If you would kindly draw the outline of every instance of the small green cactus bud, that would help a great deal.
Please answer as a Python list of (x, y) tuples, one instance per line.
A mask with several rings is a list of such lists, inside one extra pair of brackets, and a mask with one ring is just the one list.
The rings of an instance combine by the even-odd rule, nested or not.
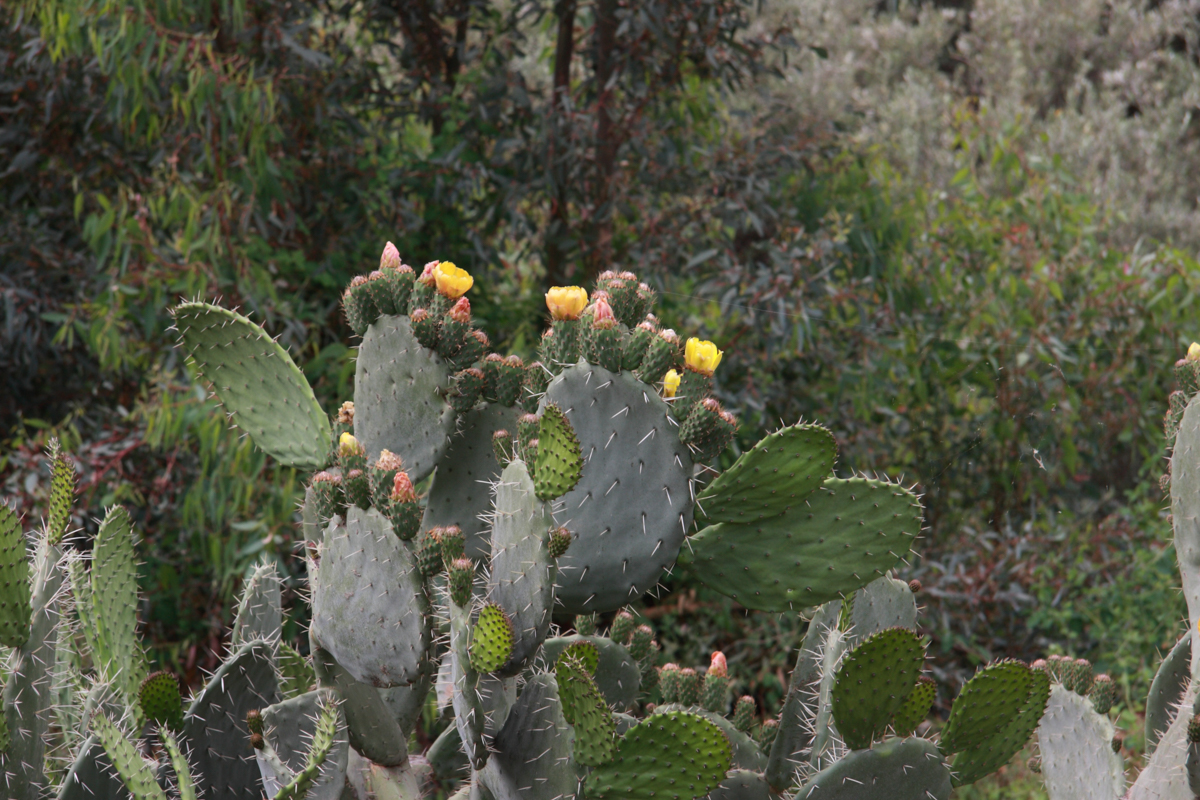
[(525, 366), (521, 358), (516, 355), (510, 355), (504, 359), (497, 371), (496, 396), (499, 403), (509, 406), (515, 405), (520, 399), (526, 372)]
[(678, 336), (672, 329), (664, 329), (651, 339), (637, 376), (644, 382), (652, 385), (658, 383), (669, 369), (682, 367), (682, 347)]
[(559, 527), (551, 530), (549, 534), (548, 545), (548, 549), (552, 558), (558, 559), (567, 552), (572, 540), (572, 534), (565, 528)]
[(440, 334), (440, 321), (430, 314), (426, 308), (415, 308), (410, 313), (410, 321), (414, 336), (423, 347), (432, 350), (436, 350)]
[(1044, 659), (1038, 659), (1030, 664), (1030, 669), (1047, 672), (1049, 675), (1049, 669), (1047, 661)]
[(705, 709), (713, 713), (722, 715), (726, 712), (728, 705), (729, 681), (725, 656), (721, 651), (717, 651), (712, 654), (711, 664), (704, 677), (701, 703)]
[(522, 443), (537, 437), (538, 426), (541, 419), (535, 414), (527, 413), (521, 415), (518, 419), (518, 438)]
[(511, 433), (507, 430), (503, 429), (499, 429), (493, 433), (493, 451), (498, 462), (502, 468), (507, 466), (516, 456), (515, 449), (515, 442)]
[(487, 353), (483, 360), (482, 367), (485, 377), (484, 399), (490, 402), (498, 402), (497, 389), (500, 378), (500, 372), (504, 362), (504, 357), (497, 353)]
[(383, 249), (380, 260), (380, 270), (390, 268), (395, 269), (402, 266), (401, 259), (397, 249), (393, 243), (388, 241)]
[(465, 608), (470, 603), (474, 578), (474, 564), (469, 558), (455, 558), (448, 566), (448, 582), (451, 599), (459, 608)]
[(463, 557), (465, 545), (465, 538), (459, 526), (454, 525), (443, 527), (436, 527), (431, 529), (431, 533), (438, 541), (444, 563), (448, 565), (456, 559)]
[(585, 356), (588, 361), (614, 372), (620, 372), (622, 360), (622, 332), (608, 304), (602, 299), (595, 304), (593, 311), (591, 325), (585, 329)]
[(258, 709), (250, 709), (246, 715), (246, 720), (247, 726), (252, 733), (259, 734), (263, 734), (263, 722), (261, 714)]
[(610, 627), (609, 634), (609, 638), (621, 645), (625, 645), (629, 643), (637, 623), (633, 615), (627, 611), (622, 610), (616, 614)]
[(61, 450), (58, 439), (54, 438), (50, 440), (49, 454), (51, 461), (51, 489), (48, 518), (46, 528), (49, 544), (57, 545), (66, 533), (71, 521), (71, 513), (76, 487), (76, 475), (74, 466)]
[(753, 697), (747, 695), (740, 697), (735, 705), (732, 721), (735, 729), (744, 732), (750, 731), (754, 724), (756, 715), (756, 704)]
[(139, 689), (138, 699), (145, 717), (150, 721), (167, 727), (173, 730), (180, 730), (183, 722), (183, 702), (177, 677), (171, 672), (163, 670), (152, 673), (143, 680)]
[(393, 532), (403, 541), (410, 541), (419, 530), (423, 514), (410, 478), (407, 473), (402, 470), (395, 474), (386, 513), (392, 525)]
[(1072, 664), (1072, 685), (1068, 688), (1083, 696), (1087, 696), (1092, 687), (1094, 676), (1094, 671), (1090, 662), (1082, 658), (1078, 658)]
[(369, 479), (363, 470), (357, 469), (352, 469), (346, 474), (343, 484), (348, 502), (366, 511), (370, 506), (370, 490)]
[(431, 530), (426, 530), (419, 535), (415, 552), (416, 563), (424, 579), (430, 579), (442, 571), (444, 564), (441, 553), (441, 546)]
[(313, 476), (311, 485), (315, 510), (318, 518), (323, 521), (343, 513), (346, 503), (341, 476), (326, 471), (322, 471)]
[(595, 613), (583, 615), (576, 615), (574, 619), (574, 628), (577, 634), (584, 636), (591, 636), (596, 634), (598, 618)]
[(1063, 683), (1064, 681), (1065, 669), (1063, 663), (1064, 657), (1057, 655), (1052, 655), (1046, 658), (1046, 668), (1052, 682)]
[(541, 361), (535, 361), (527, 366), (524, 374), (523, 387), (520, 400), (526, 410), (535, 410), (540, 399), (544, 394), (548, 385), (551, 375)]
[(622, 369), (633, 371), (640, 367), (651, 339), (655, 336), (656, 330), (652, 324), (645, 322), (641, 322), (630, 331), (622, 347)]
[(378, 319), (379, 313), (374, 302), (372, 290), (367, 286), (368, 278), (360, 275), (353, 278), (350, 285), (345, 291), (342, 298), (343, 308), (347, 321), (353, 331), (359, 336), (363, 336), (370, 325)]
[(1028, 759), (1026, 763), (1027, 769), (1031, 772), (1037, 774), (1041, 774), (1042, 768), (1042, 763), (1040, 758), (1035, 756)]
[(450, 359), (455, 358), (465, 343), (471, 329), (471, 323), (470, 304), (466, 297), (460, 297), (443, 317), (440, 334), (437, 345), (437, 352), (445, 358)]
[(642, 624), (635, 628), (631, 635), (628, 648), (630, 654), (636, 661), (642, 661), (648, 658), (653, 651), (654, 641), (654, 632), (648, 625)]
[(464, 413), (472, 408), (480, 399), (486, 382), (483, 372), (477, 368), (467, 368), (453, 375), (451, 391), (445, 397), (450, 406), (460, 413)]
[[(714, 398), (708, 397), (693, 405), (680, 427), (680, 440), (694, 451), (694, 460), (698, 463), (712, 460), (727, 448), (736, 431), (736, 421)], [(685, 384), (689, 375), (699, 375), (691, 370), (685, 370), (684, 379)], [(683, 392), (683, 387), (678, 391)]]
[(684, 668), (679, 671), (678, 684), (678, 703), (687, 706), (695, 706), (699, 704), (701, 697), (701, 678), (694, 668)]
[(387, 449), (382, 449), (375, 465), (371, 466), (370, 475), (371, 505), (382, 511), (386, 510), (389, 504), (395, 477), (403, 468), (402, 459)]
[(395, 304), (389, 280), (382, 270), (376, 270), (371, 272), (365, 285), (380, 316), (389, 315), (394, 315), (396, 311)]
[(467, 367), (477, 362), (485, 356), (490, 345), (489, 339), (483, 331), (476, 329), (471, 329), (465, 338), (457, 353), (452, 360), (452, 364), (457, 367)]
[(521, 443), (521, 457), (532, 479), (536, 480), (536, 464), (539, 447), (539, 439), (535, 437)]
[(1106, 674), (1101, 673), (1094, 678), (1089, 696), (1097, 713), (1105, 714), (1110, 710), (1116, 699), (1117, 689), (1115, 682)]
[(679, 677), (680, 669), (675, 663), (668, 663), (658, 670), (660, 692), (664, 703), (676, 703), (679, 698)]
[(758, 740), (761, 749), (765, 752), (769, 752), (772, 745), (778, 733), (779, 725), (778, 720), (771, 719), (764, 722), (759, 731)]
[(344, 433), (339, 437), (338, 452), (339, 464), (345, 476), (351, 469), (357, 469), (366, 472), (367, 468), (365, 449), (351, 433)]

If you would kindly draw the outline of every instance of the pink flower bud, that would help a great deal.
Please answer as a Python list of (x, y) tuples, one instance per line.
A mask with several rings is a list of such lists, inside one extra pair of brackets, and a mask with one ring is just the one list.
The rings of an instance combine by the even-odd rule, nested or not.
[(391, 497), (392, 500), (398, 502), (416, 502), (416, 497), (413, 485), (407, 473), (402, 470), (394, 475)]
[(380, 261), (380, 270), (389, 268), (395, 269), (401, 266), (401, 259), (397, 249), (393, 243), (388, 240), (382, 253)]
[(615, 317), (610, 305), (605, 299), (601, 298), (593, 305), (593, 325), (608, 324), (606, 323), (615, 322)]
[(433, 272), (440, 262), (438, 261), (432, 261), (425, 265), (421, 274), (418, 279), (422, 283), (432, 288), (436, 286), (436, 280)]
[(721, 677), (727, 677), (728, 673), (726, 658), (722, 651), (713, 651), (711, 658), (711, 664), (707, 673)]
[(461, 297), (451, 308), (448, 313), (449, 318), (457, 323), (468, 324), (471, 322), (471, 311), (469, 302), (466, 297)]

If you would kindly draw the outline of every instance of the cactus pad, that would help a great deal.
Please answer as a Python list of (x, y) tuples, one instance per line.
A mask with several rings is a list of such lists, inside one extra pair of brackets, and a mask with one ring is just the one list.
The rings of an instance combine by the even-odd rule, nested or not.
[(71, 523), (71, 513), (76, 485), (76, 476), (74, 466), (61, 451), (58, 440), (52, 438), (50, 447), (51, 463), (51, 489), (49, 507), (49, 515), (46, 525), (47, 534), (51, 544), (59, 544)]
[(286, 351), (259, 326), (240, 314), (205, 303), (184, 303), (174, 309), (175, 322), (183, 347), (196, 364), (202, 376), (212, 384), (217, 395), (238, 426), (248, 434), (258, 447), (285, 465), (316, 469), (324, 464), (329, 453), (332, 434), (329, 419), (321, 409), (306, 379)]
[(0, 645), (17, 648), (25, 644), (29, 636), (29, 629), (32, 612), (29, 576), (29, 565), (24, 536), (22, 532), (18, 515), (7, 506), (0, 504)]
[(249, 731), (245, 720), (248, 711), (270, 705), (278, 701), (276, 674), (272, 662), (272, 646), (260, 641), (244, 645), (224, 662), (192, 702), (184, 719), (183, 736), (190, 744), (201, 796), (228, 798), (232, 800), (259, 800), (261, 791), (259, 771), (248, 751)]
[(821, 486), (832, 470), (837, 454), (836, 442), (828, 430), (818, 425), (800, 424), (783, 428), (765, 437), (738, 458), (734, 465), (714, 479), (701, 493), (697, 500), (699, 517), (709, 524), (718, 522), (747, 523), (779, 515), (796, 506)]
[(918, 738), (898, 739), (892, 738), (867, 750), (855, 751), (810, 779), (797, 792), (796, 797), (811, 800), (878, 800), (885, 797), (889, 800), (948, 800), (952, 790), (950, 772), (933, 742)]
[(1032, 678), (1028, 696), (1014, 718), (1006, 724), (1002, 724), (993, 735), (978, 745), (961, 751), (955, 757), (952, 765), (955, 786), (969, 784), (995, 771), (1009, 762), (1013, 756), (1024, 747), (1041, 720), (1050, 696), (1050, 680), (1048, 675), (1040, 670), (1030, 670)]
[(240, 600), (231, 635), (231, 646), (236, 647), (247, 642), (259, 639), (271, 641), (277, 641), (281, 635), (282, 615), (281, 584), (273, 562), (258, 564), (247, 581)]
[[(547, 662), (552, 664), (565, 649), (573, 649), (584, 643), (589, 644), (596, 649), (598, 660), (592, 675), (606, 703), (618, 709), (629, 709), (637, 700), (640, 684), (640, 672), (637, 664), (625, 647), (605, 637), (572, 635), (547, 639), (541, 651)], [(586, 664), (590, 662), (590, 656), (576, 650), (576, 657), (583, 659)]]
[(475, 560), (487, 559), (492, 551), (486, 534), (487, 524), (483, 518), (490, 509), (492, 495), (491, 484), (499, 478), (503, 467), (496, 458), (492, 440), (496, 430), (515, 430), (517, 411), (507, 406), (492, 404), (470, 411), (461, 418), (458, 432), (452, 435), (449, 446), (437, 463), (437, 468), (430, 491), (422, 525), (426, 528), (456, 525), (464, 532), (466, 556)]
[(574, 747), (574, 733), (563, 717), (557, 684), (553, 676), (542, 673), (529, 679), (494, 742), (494, 751), (480, 775), (480, 780), (495, 800), (560, 800), (575, 795), (579, 780), (568, 766)]
[(559, 576), (556, 597), (568, 614), (606, 611), (619, 608), (654, 587), (665, 569), (675, 560), (692, 515), (691, 475), (693, 467), (688, 449), (680, 443), (667, 406), (654, 389), (626, 374), (616, 374), (582, 362), (563, 371), (548, 386), (540, 407), (553, 403), (563, 410), (580, 442), (584, 463), (582, 480), (556, 504), (556, 520), (576, 534), (569, 551), (558, 560)]
[[(1038, 731), (1039, 749), (1042, 760), (1042, 775), (1051, 796), (1057, 800), (1114, 800), (1123, 794), (1125, 785), (1124, 771), (1120, 756), (1114, 753), (1109, 745), (1115, 732), (1108, 719), (1094, 712), (1089, 701), (1058, 684), (1051, 688), (1048, 703)], [(1165, 793), (1160, 797), (1177, 797), (1182, 795)]]
[(365, 448), (370, 463), (377, 459), (381, 450), (388, 449), (400, 457), (412, 481), (418, 482), (428, 475), (448, 446), (456, 415), (443, 398), (450, 384), (450, 370), (439, 356), (420, 345), (413, 336), (408, 318), (389, 316), (380, 318), (367, 332), (358, 351), (355, 378), (355, 435)]
[(276, 662), (280, 678), (279, 690), (283, 697), (289, 699), (302, 695), (310, 690), (316, 682), (316, 677), (313, 668), (307, 659), (286, 642), (279, 642)]
[(913, 493), (890, 483), (866, 478), (840, 479), (830, 478), (803, 503), (782, 514), (750, 524), (718, 523), (701, 530), (691, 541), (694, 554), (688, 559), (704, 583), (750, 608), (769, 611), (799, 610), (839, 598), (879, 577), (908, 554), (921, 526), (921, 507)]
[(576, 762), (588, 766), (600, 766), (612, 760), (616, 748), (614, 719), (587, 668), (583, 663), (571, 656), (571, 647), (557, 657), (555, 664), (555, 674), (560, 696), (563, 716), (572, 727), (575, 735), (574, 757)]
[(308, 779), (307, 800), (338, 800), (344, 787), (349, 750), (345, 721), (337, 704), (337, 698), (330, 689), (313, 691), (265, 708), (262, 712), (266, 738), (283, 764), (293, 771), (298, 779), (315, 764), (317, 773)]
[(708, 796), (709, 800), (771, 800), (772, 796), (768, 785), (761, 774), (747, 770), (733, 770)]
[(893, 726), (897, 735), (901, 737), (911, 736), (916, 730), (920, 723), (926, 720), (936, 695), (936, 683), (930, 678), (922, 676), (896, 713), (893, 719)]
[(125, 736), (104, 713), (100, 713), (91, 722), (92, 729), (124, 783), (136, 800), (166, 800), (167, 796), (157, 783), (154, 771), (141, 754), (134, 743), (128, 740)]
[(1034, 678), (1033, 671), (1025, 664), (1014, 661), (1001, 661), (990, 665), (977, 672), (963, 687), (953, 704), (949, 718), (941, 734), (940, 749), (948, 754), (972, 748), (984, 743), (1015, 719), (1029, 697)]
[(591, 800), (689, 800), (706, 795), (723, 780), (731, 762), (731, 746), (716, 724), (695, 714), (677, 711), (654, 715), (628, 730), (618, 743), (614, 760), (593, 770), (584, 781), (585, 794)]
[(832, 711), (837, 727), (848, 747), (854, 750), (866, 749), (884, 732), (915, 687), (925, 656), (924, 644), (916, 634), (904, 628), (891, 628), (871, 636), (844, 657), (837, 671), (832, 694)]
[(375, 763), (390, 766), (404, 764), (407, 758), (407, 737), (385, 704), (378, 689), (357, 681), (326, 651), (316, 646), (313, 657), (315, 671), (322, 688), (334, 689), (342, 699), (349, 740), (354, 749)]
[(573, 429), (560, 408), (552, 403), (547, 403), (542, 411), (538, 427), (539, 447), (533, 472), (537, 497), (545, 502), (564, 495), (578, 484), (581, 476), (582, 462), (580, 443)]
[(92, 613), (90, 617), (95, 629), (95, 643), (93, 656), (102, 675), (130, 699), (135, 696), (146, 673), (145, 661), (137, 635), (137, 563), (133, 540), (132, 523), (127, 511), (120, 505), (110, 508), (101, 525), (94, 544), (90, 576)]
[(138, 696), (143, 713), (150, 722), (167, 726), (170, 730), (179, 730), (182, 725), (183, 715), (183, 702), (177, 677), (171, 672), (163, 670), (151, 674), (142, 682)]
[(915, 598), (908, 584), (889, 576), (884, 576), (869, 583), (854, 594), (850, 616), (851, 626), (848, 637), (852, 643), (859, 642), (881, 630), (897, 627), (917, 630), (917, 611)]
[(1145, 752), (1148, 757), (1156, 748), (1160, 738), (1170, 725), (1179, 703), (1187, 687), (1190, 675), (1192, 633), (1185, 632), (1162, 661), (1155, 675), (1146, 699), (1145, 726)]
[(548, 634), (551, 619), (556, 568), (548, 548), (549, 530), (553, 522), (548, 507), (537, 499), (534, 488), (535, 483), (528, 475), (524, 462), (517, 460), (507, 466), (495, 488), (495, 494), (488, 591), (488, 599), (500, 606), (511, 621), (514, 639), (509, 661), (502, 671), (506, 675), (516, 674), (528, 663)]
[(471, 667), (479, 672), (486, 673), (494, 672), (507, 662), (512, 653), (514, 641), (514, 632), (512, 623), (500, 606), (489, 603), (481, 609), (472, 631), (470, 650)]
[(319, 567), (314, 578), (312, 635), (355, 679), (380, 688), (413, 683), (428, 666), (425, 656), (430, 640), (428, 605), (420, 574), (408, 545), (391, 534), (388, 522), (377, 512), (350, 508), (344, 527), (334, 522), (326, 528)]

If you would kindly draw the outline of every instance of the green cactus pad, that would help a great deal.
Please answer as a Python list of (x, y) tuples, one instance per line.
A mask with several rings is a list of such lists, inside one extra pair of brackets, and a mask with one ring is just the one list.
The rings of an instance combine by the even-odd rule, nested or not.
[(282, 696), (287, 699), (295, 698), (310, 691), (316, 682), (316, 676), (313, 668), (308, 660), (286, 642), (280, 642), (276, 662), (279, 673), (280, 681), (279, 689)]
[(1001, 726), (996, 733), (980, 744), (961, 751), (955, 757), (952, 765), (955, 786), (966, 785), (994, 772), (1009, 762), (1026, 744), (1042, 718), (1050, 695), (1050, 680), (1048, 675), (1040, 670), (1031, 670), (1032, 680), (1028, 696), (1015, 717), (1006, 725)]
[(135, 800), (167, 800), (166, 794), (158, 784), (153, 770), (138, 750), (137, 746), (126, 737), (105, 714), (101, 713), (92, 720), (91, 727), (118, 773)]
[(999, 661), (979, 670), (964, 686), (954, 702), (947, 722), (941, 733), (940, 748), (947, 755), (978, 746), (994, 736), (1015, 718), (1028, 699), (1034, 680), (1033, 671), (1024, 663), (1013, 661)]
[(837, 671), (832, 694), (832, 711), (837, 728), (847, 745), (854, 750), (866, 749), (883, 733), (915, 687), (925, 656), (924, 644), (916, 634), (904, 628), (891, 628), (873, 635), (846, 655)]
[(235, 648), (247, 642), (259, 639), (277, 642), (281, 634), (282, 616), (281, 585), (274, 563), (268, 562), (257, 565), (246, 583), (240, 600), (231, 635), (231, 646)]
[(450, 383), (449, 368), (439, 356), (419, 344), (413, 336), (408, 318), (390, 316), (380, 318), (367, 332), (358, 351), (355, 378), (355, 436), (366, 450), (369, 461), (374, 463), (382, 449), (390, 450), (400, 457), (411, 480), (416, 483), (429, 474), (448, 447), (456, 416), (454, 411), (443, 399)]
[(575, 747), (575, 732), (563, 717), (557, 683), (552, 675), (542, 674), (530, 677), (494, 742), (494, 752), (479, 777), (483, 785), (496, 800), (558, 800), (575, 795), (579, 779), (570, 767), (571, 755)]
[[(462, 740), (456, 725), (449, 725), (439, 736), (425, 753), (425, 757), (437, 778), (441, 780), (461, 780), (469, 775), (470, 765), (462, 750)], [(525, 694), (529, 689), (528, 683), (517, 704), (524, 703)], [(517, 713), (517, 706), (512, 711)]]
[(916, 684), (893, 718), (893, 726), (897, 735), (901, 737), (911, 736), (922, 722), (926, 720), (936, 695), (936, 683), (931, 679), (922, 677)]
[(485, 517), (490, 510), (492, 497), (491, 484), (498, 480), (503, 468), (496, 458), (492, 440), (495, 430), (516, 430), (517, 410), (508, 406), (490, 404), (463, 415), (446, 451), (438, 461), (422, 524), (422, 528), (457, 525), (464, 533), (466, 555), (475, 561), (489, 558), (491, 550)]
[(771, 800), (772, 796), (768, 784), (761, 774), (747, 770), (733, 770), (708, 796), (708, 800)]
[(1190, 679), (1191, 663), (1191, 632), (1185, 632), (1162, 661), (1155, 675), (1146, 699), (1145, 726), (1145, 752), (1148, 757), (1153, 753), (1163, 732), (1169, 727)]
[(560, 696), (563, 718), (572, 726), (575, 735), (574, 758), (577, 763), (593, 767), (605, 764), (612, 760), (616, 747), (614, 719), (594, 681), (583, 663), (571, 657), (569, 647), (555, 660), (555, 674)]
[(796, 506), (821, 486), (832, 470), (837, 454), (836, 440), (828, 430), (818, 425), (800, 424), (783, 428), (765, 437), (738, 458), (734, 465), (714, 479), (701, 493), (697, 501), (699, 508), (697, 515), (707, 523), (726, 522), (747, 524), (769, 517), (777, 516)]
[(184, 719), (182, 738), (190, 744), (198, 788), (202, 797), (219, 797), (234, 800), (259, 800), (261, 791), (259, 770), (247, 752), (250, 733), (245, 720), (248, 710), (263, 708), (278, 701), (277, 680), (273, 662), (273, 647), (268, 643), (260, 641), (244, 645), (225, 661), (191, 703)]
[(688, 558), (697, 574), (708, 586), (753, 609), (769, 611), (797, 610), (837, 599), (883, 575), (909, 553), (921, 525), (921, 507), (913, 493), (891, 483), (865, 478), (842, 479), (830, 478), (803, 503), (782, 514), (750, 524), (718, 523), (701, 530), (691, 541), (693, 554)]
[(491, 557), (487, 594), (488, 600), (499, 605), (511, 621), (514, 638), (511, 654), (501, 673), (505, 675), (515, 675), (529, 663), (548, 634), (553, 607), (556, 563), (549, 553), (547, 542), (553, 520), (548, 507), (535, 496), (535, 481), (531, 480), (522, 461), (515, 460), (505, 468), (496, 486), (491, 541)]
[(489, 603), (481, 609), (472, 630), (470, 649), (471, 667), (482, 674), (494, 672), (507, 662), (513, 651), (514, 639), (514, 626), (500, 606)]
[(138, 697), (143, 712), (147, 720), (156, 724), (165, 725), (172, 730), (179, 730), (182, 725), (183, 715), (183, 702), (177, 677), (173, 673), (164, 670), (153, 673), (143, 681), (139, 690)]
[[(572, 635), (547, 639), (542, 648), (542, 655), (548, 664), (553, 664), (560, 654), (569, 648), (574, 648), (583, 643), (589, 644), (596, 649), (598, 656), (597, 664), (592, 673), (597, 685), (607, 704), (618, 709), (628, 709), (637, 701), (640, 684), (640, 672), (637, 664), (625, 647), (605, 637)], [(587, 655), (576, 653), (577, 657), (581, 657), (589, 664)]]
[(332, 434), (329, 419), (321, 409), (305, 377), (285, 350), (259, 326), (238, 313), (205, 303), (183, 303), (173, 311), (182, 346), (198, 367), (200, 374), (212, 384), (217, 395), (238, 426), (247, 433), (258, 447), (285, 465), (301, 468), (318, 468), (325, 463), (329, 454)]
[(743, 732), (738, 730), (732, 721), (719, 714), (698, 707), (687, 707), (673, 702), (655, 707), (653, 714), (660, 714), (684, 711), (697, 715), (711, 722), (719, 728), (731, 745), (731, 757), (730, 768), (748, 770), (760, 773), (765, 769), (767, 759), (755, 742)]
[[(295, 780), (308, 784), (306, 800), (338, 800), (344, 787), (349, 751), (346, 725), (335, 694), (329, 688), (310, 692), (263, 709), (264, 735), (278, 757), (295, 775)], [(266, 776), (271, 768), (259, 754), (260, 769)], [(282, 790), (291, 781), (276, 776)], [(302, 780), (306, 771), (311, 771), (311, 777)], [(268, 792), (278, 799), (280, 794)]]
[(316, 646), (313, 651), (313, 664), (321, 688), (335, 689), (343, 701), (342, 708), (346, 722), (349, 741), (353, 749), (379, 765), (394, 766), (406, 763), (408, 755), (407, 737), (386, 705), (378, 689), (355, 680), (326, 650)]
[(32, 613), (28, 555), (18, 515), (6, 505), (0, 505), (0, 645), (17, 648), (23, 646), (28, 639), (30, 622)]
[[(191, 767), (186, 754), (173, 733), (168, 729), (160, 727), (157, 731), (158, 737), (166, 753), (174, 775), (174, 782), (180, 800), (196, 800), (197, 796), (194, 779), (191, 774)], [(161, 779), (162, 771), (160, 766), (159, 773)]]
[[(1093, 710), (1089, 701), (1059, 685), (1053, 685), (1038, 731), (1039, 750), (1042, 760), (1042, 776), (1051, 797), (1057, 800), (1094, 800), (1098, 798), (1118, 798), (1124, 794), (1125, 780), (1122, 759), (1109, 746), (1115, 731), (1110, 721)], [(1144, 797), (1183, 797), (1187, 795), (1169, 791), (1167, 786), (1160, 785), (1163, 794), (1148, 794)]]
[(850, 617), (849, 641), (853, 644), (863, 640), (877, 632), (889, 628), (898, 627), (917, 630), (917, 611), (915, 598), (907, 583), (886, 575), (873, 581), (855, 592)]
[(546, 502), (564, 495), (578, 484), (582, 470), (582, 458), (579, 441), (573, 429), (560, 408), (552, 403), (547, 403), (542, 410), (538, 428), (539, 447), (533, 472), (537, 497)]
[(107, 513), (95, 540), (90, 571), (91, 619), (95, 627), (94, 660), (104, 678), (116, 686), (130, 701), (135, 696), (146, 673), (145, 661), (137, 635), (137, 559), (133, 541), (132, 521), (123, 507), (114, 505)]
[(878, 800), (885, 797), (889, 800), (948, 800), (952, 790), (950, 772), (935, 745), (927, 740), (916, 738), (900, 739), (892, 738), (867, 750), (855, 751), (810, 779), (797, 792), (796, 797), (811, 800)]
[(599, 612), (620, 608), (654, 587), (667, 567), (675, 560), (690, 522), (693, 508), (691, 481), (693, 466), (688, 449), (680, 443), (668, 409), (655, 390), (626, 373), (618, 375), (582, 362), (563, 371), (549, 385), (540, 407), (553, 403), (563, 410), (579, 439), (584, 462), (582, 479), (556, 506), (556, 520), (576, 535), (568, 552), (558, 560), (559, 576), (556, 598), (567, 614)]
[(51, 487), (47, 525), (47, 534), (51, 544), (58, 544), (62, 539), (70, 524), (76, 484), (76, 476), (74, 466), (61, 451), (58, 440), (52, 438), (50, 447), (51, 465)]
[(355, 679), (380, 688), (410, 684), (429, 668), (426, 656), (430, 640), (429, 608), (420, 574), (409, 546), (391, 534), (388, 521), (375, 510), (350, 509), (344, 527), (335, 520), (326, 529), (319, 566), (313, 581), (313, 610), (312, 635)]
[(585, 794), (591, 800), (691, 800), (705, 795), (721, 783), (731, 763), (731, 746), (717, 725), (699, 715), (677, 711), (654, 715), (632, 728), (619, 740), (615, 757), (611, 762), (595, 769), (584, 779)]
[(600, 650), (593, 642), (583, 639), (579, 639), (566, 646), (553, 660), (556, 665), (561, 659), (574, 660), (590, 676), (595, 678), (600, 662)]

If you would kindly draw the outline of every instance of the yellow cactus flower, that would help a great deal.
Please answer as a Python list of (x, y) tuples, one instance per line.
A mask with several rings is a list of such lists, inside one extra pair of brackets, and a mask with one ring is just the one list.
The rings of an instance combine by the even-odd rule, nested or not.
[(468, 273), (450, 262), (439, 262), (433, 271), (437, 291), (449, 299), (457, 299), (464, 295), (473, 285), (473, 277)]
[(588, 302), (588, 294), (584, 288), (576, 286), (554, 286), (546, 294), (546, 303), (554, 320), (575, 320), (580, 317)]
[(344, 432), (340, 435), (338, 450), (340, 456), (345, 456), (352, 455), (363, 452), (362, 447), (354, 436), (348, 432)]
[(681, 381), (680, 376), (676, 370), (672, 369), (665, 374), (663, 381), (663, 389), (662, 394), (664, 398), (671, 398), (675, 397), (677, 391)]
[(711, 376), (720, 362), (723, 354), (712, 342), (692, 337), (687, 340), (685, 347), (685, 363), (688, 368), (706, 375)]
[(1186, 361), (1200, 361), (1200, 343), (1194, 342), (1189, 347), (1186, 356)]

